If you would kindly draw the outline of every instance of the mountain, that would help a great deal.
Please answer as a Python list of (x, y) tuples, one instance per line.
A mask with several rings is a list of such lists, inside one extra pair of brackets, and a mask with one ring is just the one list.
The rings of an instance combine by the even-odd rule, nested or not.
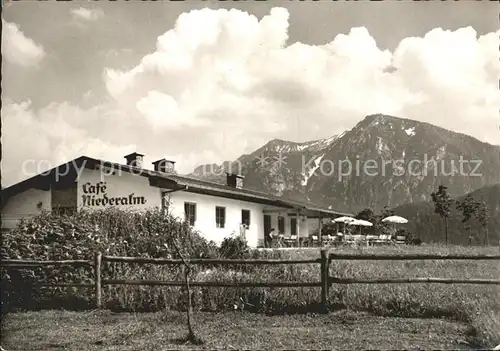
[(460, 196), (485, 186), (500, 183), (500, 147), (485, 143), (467, 135), (450, 131), (431, 124), (387, 115), (377, 114), (367, 116), (350, 130), (336, 136), (304, 143), (298, 143), (277, 139), (272, 140), (251, 154), (243, 155), (235, 161), (227, 161), (220, 165), (203, 165), (196, 168), (190, 176), (225, 183), (225, 171), (232, 171), (245, 175), (245, 187), (269, 192), (299, 200), (308, 200), (340, 210), (355, 212), (367, 207), (379, 212), (384, 206), (395, 207), (403, 204), (429, 201), (431, 193), (441, 184), (446, 185), (451, 196)]
[[(341, 135), (302, 143), (291, 142), (279, 139), (274, 139), (252, 153), (240, 157), (234, 161), (226, 161), (219, 165), (215, 164), (206, 164), (197, 167), (189, 176), (224, 184), (226, 180), (225, 172), (232, 172), (241, 174), (245, 176), (244, 187), (251, 189), (263, 191), (298, 200), (311, 200), (307, 195), (307, 185), (309, 174), (301, 171), (303, 158), (308, 157), (319, 159), (318, 155), (324, 153)], [(279, 164), (280, 156), (282, 162)]]
[[(408, 219), (409, 221), (404, 227), (411, 232), (415, 236), (420, 238), (425, 242), (443, 242), (445, 239), (445, 229), (443, 219), (434, 213), (434, 205), (431, 201), (412, 204), (404, 204), (394, 209), (395, 213)], [(500, 184), (484, 187), (470, 193), (473, 198), (477, 200), (484, 201), (487, 205), (490, 212), (490, 219), (488, 225), (488, 236), (490, 244), (498, 243), (500, 239)], [(469, 234), (461, 221), (462, 216), (454, 204), (448, 223), (448, 235), (450, 243), (459, 244), (468, 244), (469, 240), (468, 238)], [(474, 237), (473, 243), (485, 243), (485, 232), (473, 219), (470, 224), (471, 228), (470, 234)], [(465, 196), (454, 198), (455, 201), (460, 200)]]

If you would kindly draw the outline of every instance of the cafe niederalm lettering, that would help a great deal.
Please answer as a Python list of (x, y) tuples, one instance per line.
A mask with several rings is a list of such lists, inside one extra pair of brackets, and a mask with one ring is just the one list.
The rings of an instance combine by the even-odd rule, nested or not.
[(90, 182), (86, 182), (88, 183), (83, 184), (82, 189), (84, 194), (82, 196), (83, 202), (83, 206), (108, 206), (131, 205), (141, 205), (146, 204), (146, 198), (142, 196), (135, 196), (134, 192), (127, 196), (119, 197), (114, 196), (112, 197), (109, 196), (106, 191), (107, 187), (106, 182), (100, 182), (93, 184)]

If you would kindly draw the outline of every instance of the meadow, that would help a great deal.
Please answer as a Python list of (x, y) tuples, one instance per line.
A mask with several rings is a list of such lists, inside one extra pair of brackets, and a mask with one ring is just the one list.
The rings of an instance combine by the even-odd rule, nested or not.
[[(444, 319), (470, 325), (468, 339), (484, 347), (491, 347), (500, 344), (500, 287), (487, 285), (452, 284), (419, 284), (372, 284), (332, 285), (329, 294), (330, 310), (334, 312), (341, 310), (378, 317), (393, 318)], [(319, 306), (320, 288), (193, 288), (194, 310), (206, 317), (207, 312), (224, 314), (236, 308), (265, 315), (289, 315), (312, 312)], [(356, 278), (400, 278), (415, 277), (470, 278), (499, 278), (500, 261), (437, 261), (333, 261), (330, 266), (330, 274), (335, 277)], [(175, 287), (106, 286), (103, 293), (104, 307), (113, 311), (175, 313), (187, 306), (183, 289)], [(317, 281), (319, 277), (319, 264), (296, 265), (287, 266), (262, 266), (200, 269), (195, 274), (192, 281)], [(414, 247), (404, 245), (393, 247), (357, 248), (336, 248), (332, 252), (356, 254), (370, 253), (389, 254), (405, 253), (498, 254), (498, 247), (464, 247), (425, 245)], [(181, 280), (180, 270), (163, 266), (122, 264), (114, 263), (111, 278), (147, 279), (156, 280)], [(254, 252), (252, 257), (283, 258), (319, 258), (319, 250), (309, 250), (298, 251), (268, 251)], [(68, 295), (75, 297), (70, 303), (83, 295), (81, 289), (64, 289)], [(426, 331), (427, 322), (418, 324), (416, 330)], [(89, 303), (92, 298), (90, 291), (86, 292)]]
[(344, 311), (333, 312), (327, 315), (302, 314), (274, 316), (237, 311), (216, 313), (202, 312), (195, 313), (193, 318), (196, 332), (204, 341), (203, 345), (186, 344), (182, 339), (186, 337), (185, 314), (171, 311), (152, 313), (114, 313), (108, 310), (81, 312), (50, 310), (35, 312), (23, 312), (9, 315), (4, 322), (2, 333), (2, 345), (7, 351), (48, 350), (75, 350), (140, 351), (204, 349), (290, 350), (294, 349), (329, 350), (390, 349), (395, 350), (424, 349), (443, 350), (472, 349), (474, 345), (468, 345), (465, 341), (471, 330), (465, 323), (435, 319), (384, 317), (373, 316), (367, 313)]
[[(404, 320), (412, 334), (424, 336), (438, 332), (444, 340), (452, 335), (455, 341), (460, 337), (482, 347), (493, 347), (500, 344), (500, 285), (444, 284), (368, 284), (332, 285), (328, 294), (330, 313), (326, 316), (306, 317), (319, 311), (321, 288), (193, 288), (193, 306), (203, 334), (213, 341), (210, 345), (217, 347), (215, 338), (218, 330), (226, 330), (231, 325), (244, 329), (245, 321), (252, 324), (255, 329), (249, 340), (258, 335), (265, 340), (265, 328), (269, 328), (268, 317), (283, 328), (270, 338), (275, 347), (290, 347), (290, 334), (303, 322), (308, 326), (297, 332), (309, 348), (325, 348), (329, 342), (339, 342), (358, 347), (363, 335), (374, 332), (371, 325), (391, 325), (390, 331), (398, 335), (397, 326)], [(29, 245), (17, 237), (12, 240), (12, 250), (7, 257), (14, 257), (54, 259), (92, 257), (93, 252), (100, 251), (112, 255), (154, 257), (175, 257), (159, 249), (168, 245), (154, 243), (162, 235), (150, 234), (163, 229), (172, 237), (180, 227), (157, 224), (149, 229), (130, 227), (130, 219), (123, 217), (128, 226), (116, 226), (116, 222), (110, 222), (109, 228), (121, 228), (122, 233), (112, 232), (102, 236), (103, 225), (96, 239), (82, 229), (82, 236), (68, 240), (62, 236), (50, 236), (52, 243), (49, 250), (31, 243), (39, 232), (39, 224), (25, 232)], [(102, 297), (104, 311), (94, 312), (98, 315), (109, 314), (95, 322), (103, 333), (108, 328), (125, 329), (116, 313), (126, 320), (147, 321), (145, 328), (150, 325), (159, 325), (158, 318), (166, 318), (170, 324), (181, 316), (187, 304), (185, 290), (177, 287), (119, 286), (104, 286)], [(351, 278), (480, 278), (499, 279), (500, 261), (461, 260), (405, 261), (339, 261), (330, 263), (330, 275), (334, 277)], [(61, 288), (39, 289), (22, 287), (19, 291), (27, 296), (23, 304), (31, 309), (50, 309), (56, 307), (90, 312), (11, 312), (3, 317), (6, 335), (38, 332), (38, 339), (43, 335), (55, 335), (38, 330), (53, 329), (53, 321), (67, 320), (71, 323), (92, 324), (93, 317), (94, 290), (79, 288)], [(319, 281), (320, 264), (296, 264), (292, 265), (223, 266), (197, 267), (192, 274), (192, 281), (248, 281), (255, 282), (278, 281)], [(498, 254), (499, 247), (468, 247), (423, 244), (419, 246), (347, 247), (332, 248), (331, 252), (358, 254), (438, 253), (443, 254)], [(106, 263), (103, 267), (103, 279), (183, 280), (182, 267), (117, 263)], [(308, 249), (288, 251), (252, 251), (244, 253), (247, 258), (319, 258), (319, 250)], [(83, 268), (75, 272), (53, 269), (33, 273), (53, 281), (92, 281), (92, 272)], [(192, 256), (200, 257), (200, 252), (210, 257), (214, 248), (204, 242), (189, 241)], [(346, 323), (358, 332), (347, 335), (342, 333), (323, 340), (320, 332), (326, 328), (343, 329)], [(95, 326), (89, 326), (75, 332), (82, 341)], [(420, 345), (424, 348), (440, 348), (436, 343), (423, 344), (419, 342), (400, 346)], [(343, 311), (349, 314), (348, 322), (334, 316)], [(64, 338), (60, 328), (72, 329), (62, 321), (56, 335)], [(140, 234), (133, 237), (134, 244), (130, 245), (132, 229)], [(467, 335), (460, 331), (458, 326), (467, 326)], [(238, 324), (234, 320), (235, 309), (239, 310)], [(389, 333), (382, 330), (374, 333), (381, 336)], [(250, 342), (235, 347), (253, 347)], [(48, 238), (35, 238), (37, 242), (46, 242)], [(234, 343), (237, 337), (229, 332), (234, 337), (227, 343)], [(387, 347), (380, 338), (379, 347)], [(35, 319), (39, 321), (34, 329), (32, 323)], [(259, 324), (264, 331), (256, 332)], [(68, 248), (69, 241), (75, 245)], [(139, 339), (142, 333), (136, 332)]]

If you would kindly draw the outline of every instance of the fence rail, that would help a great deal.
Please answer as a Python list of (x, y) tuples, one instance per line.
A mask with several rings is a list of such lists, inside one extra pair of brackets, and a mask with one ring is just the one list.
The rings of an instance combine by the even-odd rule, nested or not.
[[(253, 287), (273, 287), (271, 288), (280, 287), (320, 287), (322, 283), (320, 282), (190, 282), (189, 285), (196, 287), (232, 287), (236, 288)], [(124, 280), (116, 279), (114, 280), (102, 280), (102, 283), (106, 285), (139, 285), (162, 286), (185, 286), (185, 282), (173, 281), (138, 280)]]
[(381, 260), (500, 260), (500, 255), (483, 255), (479, 256), (467, 255), (453, 255), (431, 254), (415, 254), (381, 255), (365, 254), (361, 255), (353, 254), (333, 254), (333, 253), (329, 255), (330, 260), (376, 260), (374, 261)]
[(41, 283), (36, 283), (35, 282), (34, 287), (48, 288), (57, 287), (63, 287), (88, 288), (95, 288), (95, 284), (93, 283), (86, 283), (88, 284), (82, 283), (47, 283), (39, 282)]
[[(289, 264), (309, 264), (320, 263), (320, 259), (300, 260), (289, 260), (267, 259), (220, 259), (196, 258), (187, 260), (190, 264), (205, 265), (243, 265), (247, 264), (254, 265), (259, 265), (266, 264), (264, 265)], [(164, 259), (146, 258), (128, 257), (106, 256), (102, 256), (103, 260), (110, 262), (135, 263), (142, 264), (180, 265), (184, 262), (180, 259)]]
[(435, 278), (402, 278), (398, 279), (392, 278), (368, 279), (360, 279), (338, 278), (330, 277), (330, 284), (394, 284), (417, 283), (428, 283), (451, 284), (469, 284), (492, 285), (500, 285), (500, 280), (488, 279), (457, 279)]
[[(333, 260), (402, 260), (406, 261), (425, 260), (500, 260), (500, 255), (453, 255), (419, 254), (393, 255), (340, 254), (330, 253), (324, 248), (320, 253), (320, 258), (305, 260), (247, 259), (217, 259), (199, 258), (187, 260), (188, 264), (199, 265), (282, 265), (305, 264), (320, 264), (320, 279), (316, 282), (219, 282), (215, 281), (207, 282), (190, 282), (189, 285), (195, 287), (216, 287), (237, 288), (260, 287), (276, 288), (293, 287), (321, 287), (321, 302), (327, 312), (329, 287), (333, 284), (412, 284), (416, 283), (437, 284), (467, 284), (500, 285), (500, 280), (490, 279), (453, 279), (428, 277), (414, 278), (388, 278), (366, 279), (342, 278), (332, 277), (329, 272), (330, 264)], [(102, 285), (168, 286), (185, 286), (185, 282), (175, 281), (140, 280), (118, 279), (102, 279), (102, 265), (107, 262), (113, 263), (172, 265), (181, 265), (184, 261), (177, 259), (162, 259), (130, 257), (107, 256), (97, 251), (93, 261), (85, 260), (38, 261), (34, 260), (5, 260), (1, 261), (1, 267), (19, 269), (33, 267), (59, 265), (88, 266), (94, 269), (94, 280), (93, 284), (83, 283), (36, 283), (35, 286), (52, 287), (72, 287), (95, 288), (96, 308), (102, 307)]]
[(2, 260), (0, 265), (5, 267), (20, 266), (26, 266), (24, 267), (32, 266), (36, 266), (59, 265), (92, 265), (92, 261), (88, 260), (47, 260), (43, 261), (39, 260), (26, 260), (21, 259), (17, 260)]

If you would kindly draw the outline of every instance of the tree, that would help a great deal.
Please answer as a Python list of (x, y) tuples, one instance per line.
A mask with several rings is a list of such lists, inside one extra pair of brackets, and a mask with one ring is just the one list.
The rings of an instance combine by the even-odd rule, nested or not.
[[(171, 234), (171, 241), (170, 243), (173, 247), (176, 253), (182, 261), (184, 268), (184, 272), (185, 286), (187, 298), (187, 322), (188, 334), (185, 340), (186, 343), (191, 343), (195, 345), (200, 345), (204, 343), (202, 339), (196, 335), (192, 325), (192, 294), (190, 284), (190, 275), (192, 270), (192, 266), (190, 262), (190, 256), (189, 252), (186, 248), (188, 245), (190, 240), (188, 234), (185, 238), (185, 243), (179, 242), (178, 243), (179, 237)], [(164, 198), (165, 202), (161, 212), (164, 217), (171, 216), (170, 210), (170, 201)], [(189, 232), (189, 225), (184, 221), (184, 228)], [(169, 245), (165, 242), (164, 245), (167, 249)]]
[(377, 217), (376, 224), (375, 222), (376, 232), (388, 232), (390, 224), (388, 223), (382, 222), (383, 219), (387, 217), (394, 216), (396, 212), (387, 206), (384, 206), (383, 210), (381, 212)]
[(443, 218), (445, 226), (445, 243), (448, 244), (448, 219), (450, 216), (451, 211), (451, 207), (453, 203), (453, 201), (447, 191), (447, 187), (443, 185), (440, 185), (437, 192), (433, 192), (431, 195), (432, 200), (435, 206), (434, 212)]
[(201, 338), (197, 336), (192, 326), (192, 295), (190, 285), (190, 275), (192, 268), (192, 266), (189, 261), (189, 257), (185, 253), (181, 253), (180, 246), (177, 242), (175, 237), (172, 242), (176, 252), (181, 259), (183, 263), (184, 267), (184, 271), (185, 285), (187, 297), (187, 320), (188, 334), (185, 339), (186, 343), (191, 343), (195, 345), (200, 345), (204, 343), (204, 342)]
[(357, 214), (355, 218), (372, 222), (374, 221), (376, 217), (373, 211), (369, 208), (365, 208)]
[(370, 208), (366, 208), (359, 212), (355, 217), (357, 219), (365, 220), (373, 223), (373, 227), (366, 229), (370, 232), (374, 232), (376, 233), (384, 231), (387, 229), (387, 224), (381, 221), (384, 218), (395, 215), (395, 211), (391, 209), (386, 205), (379, 214), (375, 214)]
[(462, 215), (462, 221), (468, 234), (469, 244), (470, 246), (472, 237), (471, 236), (471, 228), (469, 224), (472, 218), (476, 217), (479, 205), (479, 204), (469, 193), (466, 197), (461, 200), (457, 201), (456, 206), (457, 210), (461, 211)]
[(381, 219), (391, 216), (393, 216), (395, 215), (395, 211), (387, 206), (384, 206), (384, 207), (381, 213), (380, 214)]
[(481, 201), (477, 203), (476, 215), (479, 222), (484, 232), (484, 238), (485, 245), (489, 245), (488, 224), (490, 215), (488, 206), (487, 205), (484, 201)]
[[(369, 208), (365, 208), (356, 215), (355, 218), (358, 219), (368, 221), (374, 224), (374, 226), (369, 229), (368, 228), (368, 233), (372, 232), (375, 227), (375, 225), (377, 221), (377, 217), (373, 211)], [(365, 228), (365, 232), (366, 234), (366, 230)]]

